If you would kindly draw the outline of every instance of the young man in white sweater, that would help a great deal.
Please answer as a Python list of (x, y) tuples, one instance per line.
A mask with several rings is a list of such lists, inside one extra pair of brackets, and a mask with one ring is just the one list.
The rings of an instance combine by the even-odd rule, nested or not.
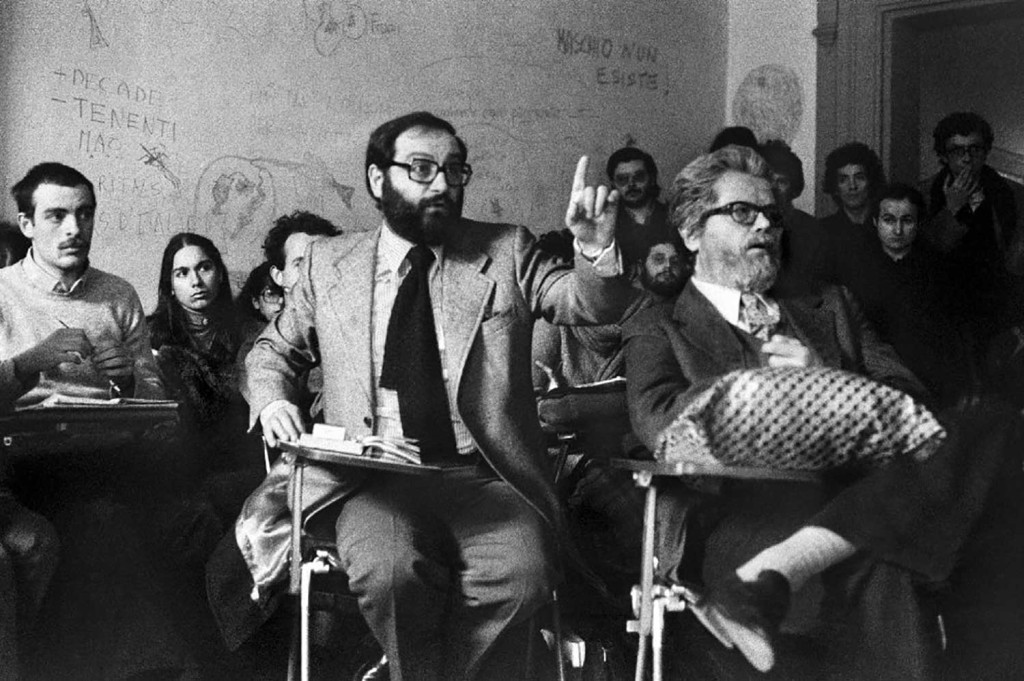
[[(42, 675), (112, 678), (183, 668), (188, 664), (184, 646), (176, 634), (152, 578), (165, 576), (150, 551), (175, 539), (159, 533), (159, 521), (149, 521), (161, 507), (149, 501), (159, 495), (174, 467), (160, 464), (174, 458), (174, 445), (140, 448), (112, 427), (100, 436), (87, 438), (43, 436), (18, 440), (2, 453), (16, 459), (9, 482), (21, 501), (55, 524), (60, 541), (61, 561), (51, 586), (56, 612), (46, 605), (45, 627), (40, 627), (38, 650), (47, 652)], [(11, 190), (17, 205), (20, 230), (33, 242), (27, 256), (0, 272), (0, 410), (33, 406), (55, 394), (97, 398), (122, 397), (163, 398), (165, 390), (154, 360), (141, 302), (134, 288), (121, 278), (89, 266), (96, 198), (92, 183), (79, 171), (56, 162), (35, 165)], [(48, 578), (52, 565), (40, 575)]]

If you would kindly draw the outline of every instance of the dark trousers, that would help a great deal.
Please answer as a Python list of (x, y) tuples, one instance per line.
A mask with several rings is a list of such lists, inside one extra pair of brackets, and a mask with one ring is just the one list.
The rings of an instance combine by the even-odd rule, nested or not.
[(527, 641), (521, 627), (549, 598), (557, 575), (549, 526), (512, 488), (483, 464), (452, 469), (434, 476), (379, 474), (343, 505), (336, 525), (339, 553), (364, 617), (388, 656), (393, 680), (516, 679), (524, 664)]

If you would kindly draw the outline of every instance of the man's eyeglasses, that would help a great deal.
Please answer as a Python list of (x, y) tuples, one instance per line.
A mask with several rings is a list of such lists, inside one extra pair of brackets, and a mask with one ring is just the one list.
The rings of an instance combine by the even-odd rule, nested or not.
[(391, 161), (386, 165), (401, 167), (406, 169), (410, 180), (423, 184), (429, 184), (434, 181), (438, 174), (443, 171), (447, 185), (460, 187), (467, 185), (472, 175), (472, 167), (467, 163), (454, 162), (443, 165), (425, 159), (415, 159), (408, 163)]
[(283, 293), (267, 288), (261, 291), (260, 298), (265, 304), (280, 304), (284, 301)]
[(773, 226), (781, 226), (783, 219), (782, 213), (777, 206), (773, 205), (760, 206), (742, 201), (736, 201), (705, 211), (701, 217), (701, 222), (714, 215), (728, 215), (736, 222), (746, 227), (753, 226), (757, 219), (758, 214), (763, 214)]
[(973, 158), (981, 158), (987, 151), (985, 146), (977, 144), (971, 145), (952, 145), (946, 148), (946, 155), (956, 158), (961, 157), (966, 154)]

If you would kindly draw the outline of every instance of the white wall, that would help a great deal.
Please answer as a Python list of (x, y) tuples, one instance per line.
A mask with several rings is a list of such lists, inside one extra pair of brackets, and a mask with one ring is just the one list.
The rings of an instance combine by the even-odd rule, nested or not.
[[(728, 125), (750, 125), (749, 115), (735, 107), (737, 93), (749, 73), (765, 65), (777, 65), (795, 74), (800, 86), (800, 101), (802, 112), (791, 139), (787, 140), (803, 163), (806, 187), (796, 202), (797, 206), (813, 213), (816, 179), (813, 174), (815, 165), (816, 57), (817, 43), (812, 33), (816, 25), (817, 0), (728, 0), (728, 45), (725, 117)], [(763, 97), (770, 94), (777, 101), (765, 103), (770, 111), (772, 104), (783, 105), (786, 110), (774, 112), (786, 120), (784, 127), (792, 127), (794, 123), (791, 91), (782, 92), (770, 82), (745, 88), (744, 94)], [(754, 118), (761, 123), (762, 130), (754, 130), (762, 142), (765, 127), (772, 128), (772, 114)]]

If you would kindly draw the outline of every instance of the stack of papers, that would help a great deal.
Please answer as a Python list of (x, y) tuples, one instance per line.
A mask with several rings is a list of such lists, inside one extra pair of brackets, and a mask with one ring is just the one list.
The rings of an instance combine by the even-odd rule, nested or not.
[(305, 433), (300, 436), (298, 446), (370, 458), (406, 464), (421, 464), (419, 448), (414, 440), (403, 438), (388, 438), (377, 436), (365, 436), (357, 438), (348, 438), (346, 428), (321, 424), (314, 424), (313, 433)]

